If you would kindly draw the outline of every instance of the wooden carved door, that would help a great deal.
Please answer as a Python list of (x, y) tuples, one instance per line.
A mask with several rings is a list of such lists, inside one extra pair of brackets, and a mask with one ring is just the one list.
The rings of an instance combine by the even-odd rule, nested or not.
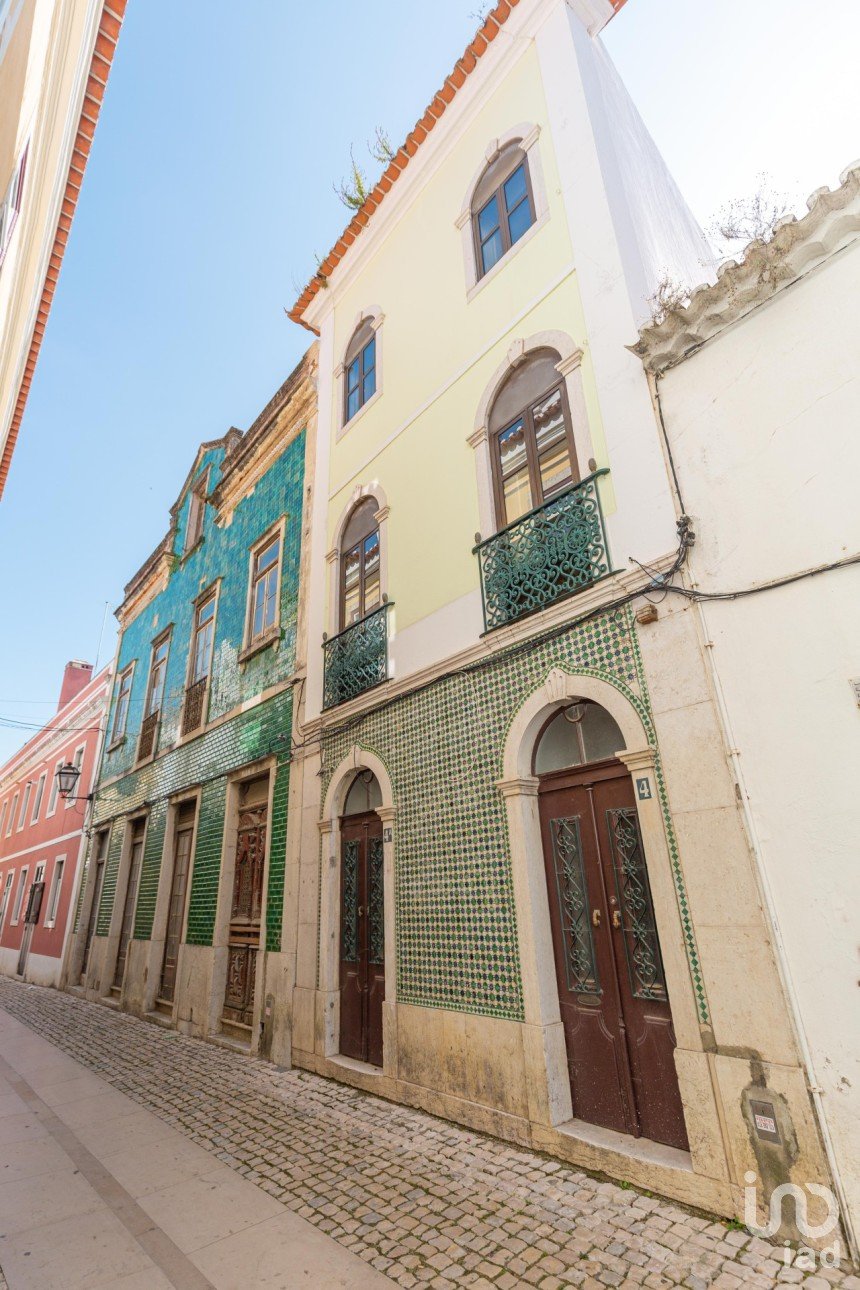
[(540, 811), (558, 987), (568, 1058), (574, 1116), (611, 1129), (685, 1149), (688, 1145), (673, 1055), (675, 1038), (632, 784), (628, 769), (614, 759), (541, 777)]
[(385, 990), (384, 952), (384, 876), (382, 822), (376, 812), (346, 817), (342, 820), (340, 988), (340, 1050), (343, 1055), (379, 1066), (383, 1060), (382, 1012)]
[(112, 989), (117, 992), (121, 990), (125, 971), (128, 946), (132, 936), (136, 899), (144, 848), (145, 820), (139, 819), (132, 823), (131, 849), (128, 880), (126, 888), (115, 971)]
[(158, 996), (159, 1000), (168, 1003), (174, 1002), (179, 949), (183, 928), (186, 894), (196, 811), (195, 802), (182, 804), (177, 815), (173, 851), (173, 867), (162, 966)]
[(256, 976), (257, 955), (260, 947), (261, 918), (267, 818), (267, 805), (261, 804), (240, 810), (228, 940), (228, 965), (223, 1014), (223, 1021), (249, 1029), (252, 1025)]

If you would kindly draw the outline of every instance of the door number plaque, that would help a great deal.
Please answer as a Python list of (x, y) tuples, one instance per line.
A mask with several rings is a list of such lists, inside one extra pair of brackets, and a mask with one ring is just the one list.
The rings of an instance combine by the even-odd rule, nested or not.
[(648, 777), (642, 777), (635, 780), (636, 790), (638, 800), (648, 800), (652, 799), (651, 783)]

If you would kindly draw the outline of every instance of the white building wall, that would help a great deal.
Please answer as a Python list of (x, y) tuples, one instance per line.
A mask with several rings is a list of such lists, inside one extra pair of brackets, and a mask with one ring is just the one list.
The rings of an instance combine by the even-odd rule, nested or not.
[[(771, 898), (797, 1014), (809, 1048), (811, 1083), (821, 1089), (821, 1108), (855, 1228), (860, 1218), (860, 1024), (858, 1020), (857, 917), (860, 900), (860, 709), (848, 681), (860, 677), (860, 564), (741, 599), (705, 604), (702, 614), (726, 708), (729, 739), (739, 752), (738, 767), (760, 860), (765, 898)], [(703, 591), (740, 589), (860, 553), (858, 406), (860, 402), (860, 239), (713, 338), (659, 380), (661, 402), (684, 501), (698, 534), (689, 567)]]

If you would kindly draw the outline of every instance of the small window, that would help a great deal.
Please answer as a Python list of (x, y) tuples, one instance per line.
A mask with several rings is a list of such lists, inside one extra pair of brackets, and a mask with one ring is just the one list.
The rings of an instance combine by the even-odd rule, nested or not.
[(4, 924), (9, 902), (14, 875), (14, 870), (10, 870), (7, 874), (3, 888), (2, 897), (0, 900), (0, 933)]
[(47, 772), (43, 772), (39, 779), (36, 792), (31, 820), (31, 823), (37, 823), (41, 808), (47, 776)]
[(145, 710), (145, 717), (149, 717), (161, 710), (164, 694), (169, 646), (169, 636), (165, 636), (153, 645), (149, 680)]
[[(72, 763), (80, 774), (82, 771), (85, 748), (82, 744), (75, 751), (72, 761)], [(74, 791), (74, 796), (67, 797), (65, 805), (67, 809), (75, 804), (75, 797), (81, 795), (82, 789), (79, 778), (76, 782), (76, 787)]]
[(192, 663), (190, 680), (192, 685), (207, 679), (210, 671), (214, 632), (215, 596), (213, 593), (207, 600), (197, 607), (192, 645)]
[(538, 775), (613, 758), (625, 747), (624, 737), (613, 717), (597, 703), (576, 700), (554, 716), (544, 729), (535, 752), (534, 772)]
[(367, 320), (359, 326), (347, 350), (344, 365), (344, 424), (348, 423), (373, 396), (377, 388), (377, 345), (374, 325), (371, 320)]
[(58, 909), (65, 863), (65, 859), (61, 856), (55, 863), (47, 911), (46, 923), (51, 926), (55, 925)]
[(191, 551), (202, 538), (209, 476), (208, 470), (204, 475), (195, 485), (190, 497), (184, 547), (184, 553)]
[(28, 872), (28, 867), (24, 867), (20, 873), (19, 881), (16, 894), (12, 918), (12, 924), (17, 923), (19, 920), (26, 887)]
[(133, 673), (133, 665), (122, 672), (117, 681), (117, 685), (112, 736), (111, 742), (116, 742), (124, 737), (126, 732)]
[(0, 263), (2, 263), (20, 212), (27, 155), (27, 149), (25, 148), (13, 172), (0, 206)]
[(279, 534), (264, 541), (254, 554), (252, 560), (250, 611), (250, 643), (255, 642), (274, 628), (278, 620), (279, 565), (281, 546), (281, 539)]
[(490, 165), (476, 188), (472, 201), (472, 216), (478, 279), (487, 274), (535, 222), (535, 207), (527, 159), (519, 143), (506, 147)]
[(56, 807), (58, 797), (59, 785), (57, 777), (57, 772), (64, 763), (62, 759), (55, 764), (54, 773), (52, 777), (51, 787), (48, 806), (46, 814), (46, 818), (53, 815)]
[(19, 796), (18, 792), (15, 792), (13, 796), (6, 831), (6, 837), (10, 836), (12, 832), (18, 804)]
[(341, 548), (340, 627), (343, 629), (358, 621), (379, 607), (382, 602), (381, 584), (380, 537), (376, 517), (377, 503), (375, 498), (367, 498), (356, 506), (345, 528)]
[(2, 803), (0, 810), (0, 835), (2, 835), (6, 819), (7, 812), (9, 804), (8, 799)]
[(530, 510), (543, 505), (579, 479), (566, 387), (556, 368), (560, 358), (553, 350), (537, 352), (514, 370), (497, 396), (491, 411), (489, 423), (497, 519), (500, 527), (512, 523)]
[(16, 831), (21, 831), (24, 827), (32, 789), (32, 784), (28, 781), (25, 785), (22, 799), (20, 812)]

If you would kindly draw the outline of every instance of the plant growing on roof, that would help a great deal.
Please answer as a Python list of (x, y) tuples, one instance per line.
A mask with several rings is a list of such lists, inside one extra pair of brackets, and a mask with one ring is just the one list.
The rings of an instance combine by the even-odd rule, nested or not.
[(354, 146), (350, 147), (350, 157), (351, 167), (349, 175), (338, 184), (334, 184), (334, 190), (343, 204), (348, 208), (354, 211), (359, 210), (364, 204), (369, 194), (370, 190), (366, 174), (356, 160), (354, 154)]
[(690, 299), (690, 289), (674, 279), (668, 270), (664, 270), (653, 293), (647, 299), (650, 309), (651, 320), (654, 325), (659, 325), (671, 314), (679, 311), (686, 307)]

